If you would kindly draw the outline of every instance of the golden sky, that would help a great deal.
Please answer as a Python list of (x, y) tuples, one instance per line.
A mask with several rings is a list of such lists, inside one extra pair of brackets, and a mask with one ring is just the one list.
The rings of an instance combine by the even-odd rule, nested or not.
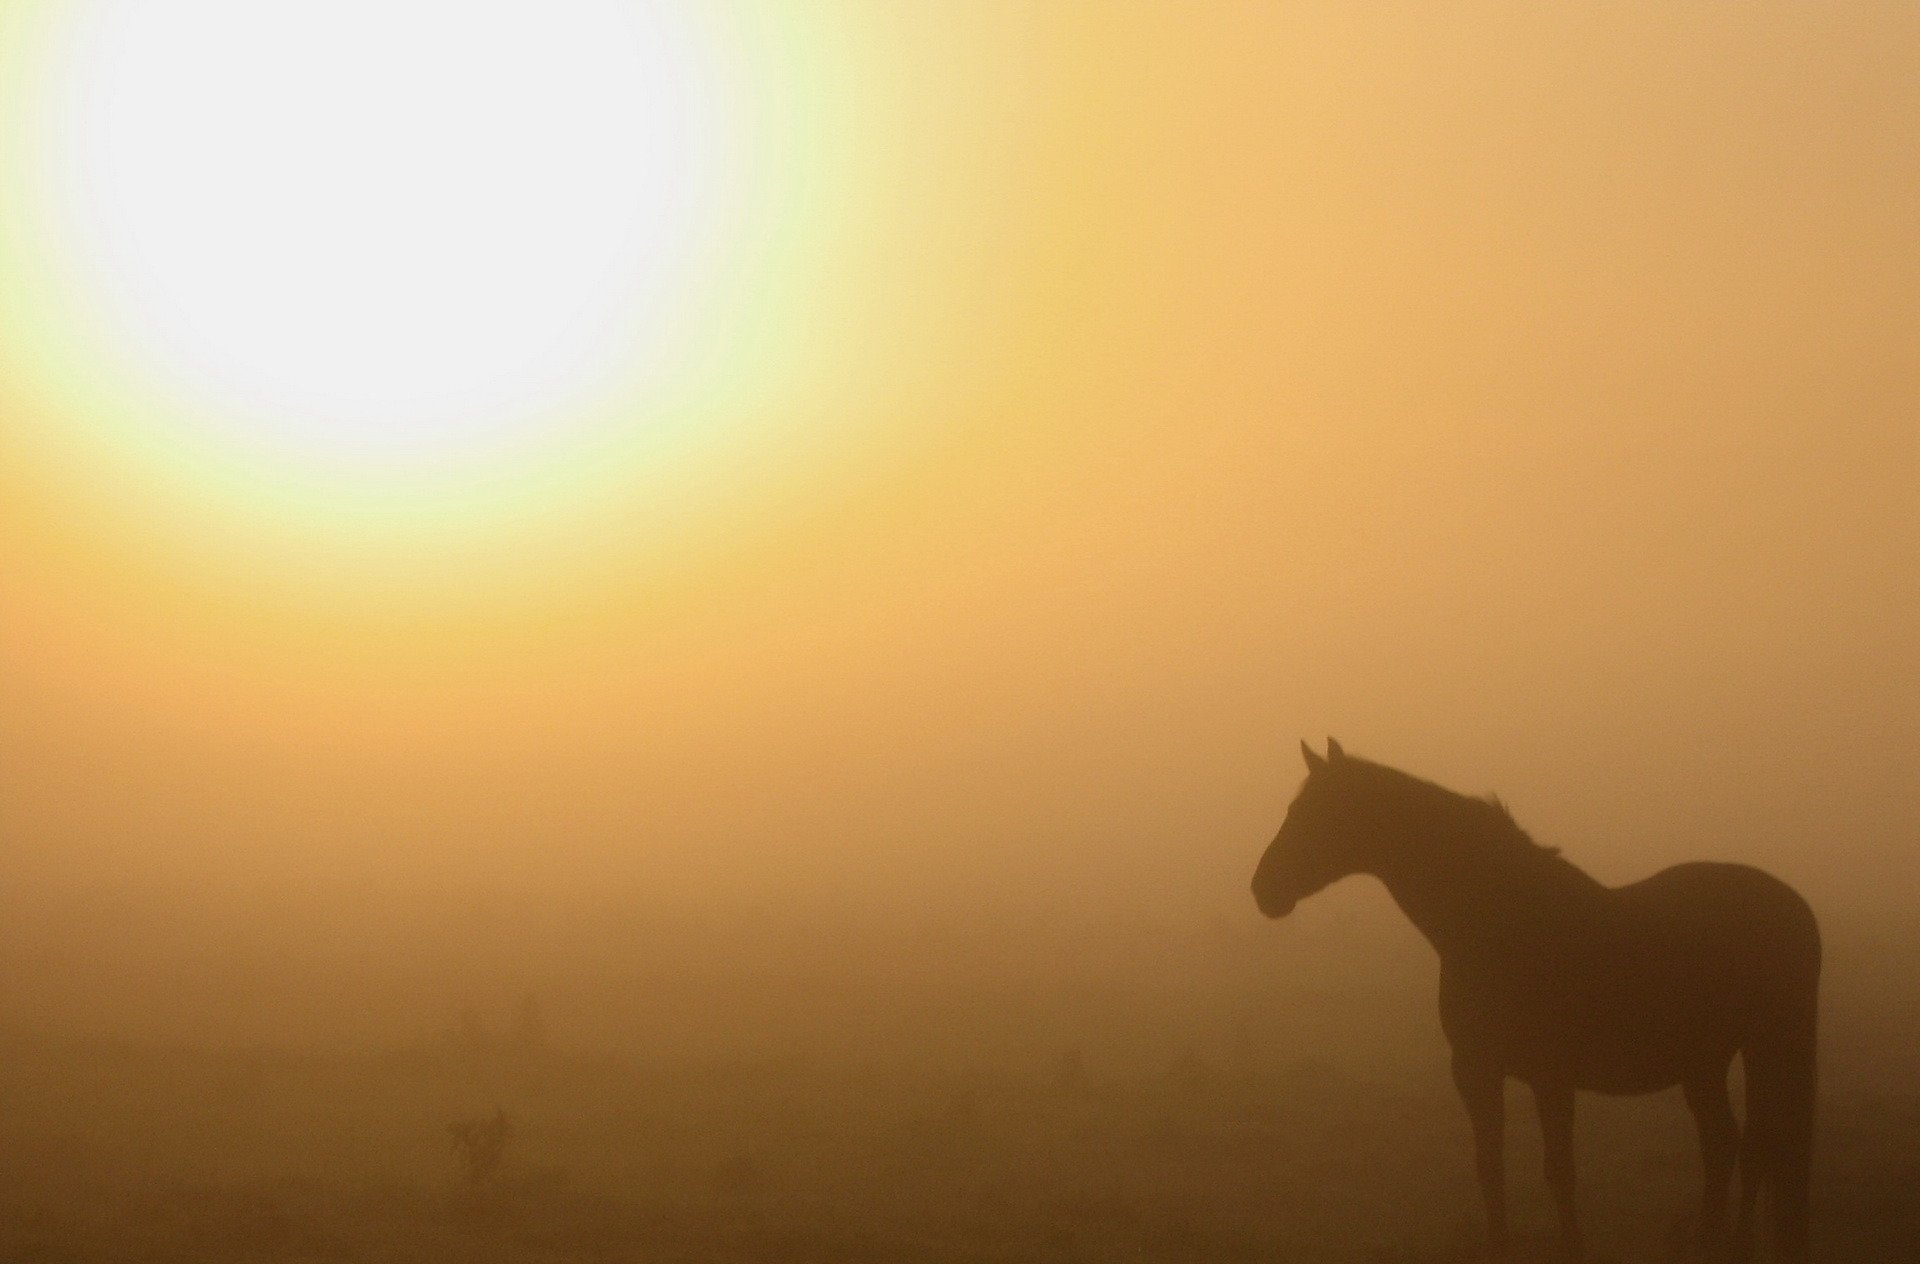
[[(1920, 532), (1920, 18), (1911, 7), (894, 3), (685, 5), (692, 127), (686, 167), (720, 190), (664, 249), (695, 260), (650, 317), (675, 331), (550, 427), (588, 438), (418, 477), (275, 447), (272, 403), (235, 411), (157, 381), (84, 325), (85, 242), (46, 190), (76, 88), (60, 76), (75, 23), (115, 7), (72, 0), (4, 0), (0, 60), (12, 72), (0, 234), (0, 628), (0, 815), (16, 867), (101, 872), (786, 875), (847, 888), (1193, 873), (1239, 885), (1296, 780), (1295, 740), (1332, 730), (1360, 751), (1470, 789), (1500, 788), (1531, 827), (1622, 878), (1657, 856), (1750, 854), (1813, 884), (1865, 884), (1874, 858), (1914, 837)], [(485, 80), (445, 99), (485, 102), (509, 156), (535, 154)], [(1874, 898), (1920, 893), (1910, 861)], [(191, 208), (207, 166), (166, 188)]]

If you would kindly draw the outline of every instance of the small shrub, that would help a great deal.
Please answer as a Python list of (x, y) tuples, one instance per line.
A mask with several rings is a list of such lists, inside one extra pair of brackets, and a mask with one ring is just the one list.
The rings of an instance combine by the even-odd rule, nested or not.
[(493, 1116), (457, 1121), (449, 1125), (453, 1150), (466, 1181), (472, 1185), (484, 1184), (497, 1173), (514, 1132), (512, 1121), (503, 1107), (496, 1106)]

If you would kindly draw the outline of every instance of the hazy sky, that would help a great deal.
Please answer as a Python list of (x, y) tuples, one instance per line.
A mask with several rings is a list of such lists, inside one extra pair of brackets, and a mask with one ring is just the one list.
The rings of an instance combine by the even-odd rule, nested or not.
[[(1610, 879), (1691, 855), (1751, 857), (1820, 892), (1898, 909), (1920, 898), (1920, 508), (1920, 16), (1911, 6), (887, 4), (852, 1), (736, 15), (801, 111), (755, 206), (781, 246), (781, 303), (743, 309), (704, 354), (771, 357), (693, 409), (715, 419), (698, 474), (632, 472), (587, 512), (532, 508), (473, 536), (330, 521), (311, 505), (239, 509), (46, 463), (44, 434), (89, 423), (1, 380), (0, 815), (11, 872), (319, 882), (535, 874), (560, 883), (782, 888), (913, 903), (967, 890), (1095, 895), (1161, 884), (1236, 899), (1299, 776), (1296, 740), (1333, 731), (1357, 751), (1469, 790), (1500, 790), (1525, 824)], [(5, 365), (35, 353), (17, 331)]]

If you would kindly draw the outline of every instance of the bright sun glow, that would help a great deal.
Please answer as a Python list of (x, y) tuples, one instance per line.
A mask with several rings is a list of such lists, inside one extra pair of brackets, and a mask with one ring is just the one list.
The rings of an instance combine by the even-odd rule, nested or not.
[(92, 0), (66, 40), (57, 81), (63, 116), (56, 130), (64, 226), (105, 335), (180, 414), (218, 432), (218, 441), (292, 464), (384, 474), (488, 461), (549, 442), (669, 359), (699, 276), (695, 260), (719, 212), (731, 140), (712, 90), (717, 77), (684, 5), (612, 0)]

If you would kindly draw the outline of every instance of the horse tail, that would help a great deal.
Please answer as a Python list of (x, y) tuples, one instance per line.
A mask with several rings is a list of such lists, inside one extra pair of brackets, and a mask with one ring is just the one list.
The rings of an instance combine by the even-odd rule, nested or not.
[(1763, 1196), (1775, 1259), (1784, 1264), (1804, 1264), (1808, 1256), (1810, 1184), (1817, 1084), (1817, 1007), (1819, 952), (1816, 938), (1809, 968), (1795, 971), (1795, 984), (1753, 1033), (1743, 1048), (1746, 1085), (1746, 1127), (1741, 1156), (1743, 1223), (1750, 1226), (1755, 1195)]

